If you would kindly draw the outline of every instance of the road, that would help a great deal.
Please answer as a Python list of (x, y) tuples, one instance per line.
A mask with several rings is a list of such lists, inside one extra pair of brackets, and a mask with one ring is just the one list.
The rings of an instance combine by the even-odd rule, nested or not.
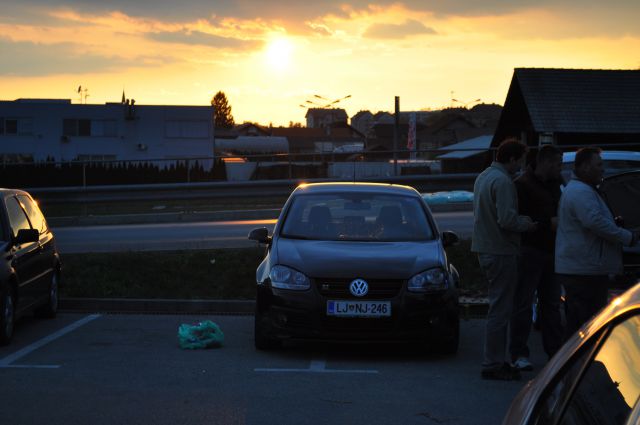
[[(247, 240), (247, 235), (251, 229), (264, 226), (272, 230), (276, 220), (243, 220), (241, 221), (204, 222), (97, 226), (53, 228), (58, 246), (61, 253), (111, 252), (132, 251), (180, 250), (189, 249), (235, 248), (255, 246), (255, 242)], [(472, 212), (458, 212), (435, 213), (434, 216), (441, 230), (453, 230), (463, 238), (470, 237), (473, 224)]]
[[(111, 424), (222, 424), (227, 425), (314, 424), (423, 425), (436, 424), (459, 425), (495, 425), (500, 423), (513, 397), (536, 372), (527, 372), (520, 382), (482, 381), (480, 377), (484, 320), (470, 320), (461, 322), (460, 349), (456, 356), (440, 356), (426, 353), (412, 346), (369, 344), (352, 346), (336, 344), (291, 345), (273, 352), (257, 352), (253, 346), (253, 316), (220, 316), (60, 314), (57, 319), (44, 321), (28, 317), (18, 323), (14, 340), (9, 347), (0, 347), (0, 396), (2, 400), (0, 424), (94, 425)], [(182, 350), (178, 347), (177, 328), (182, 323), (194, 323), (207, 319), (218, 323), (225, 335), (223, 348), (206, 350)], [(533, 334), (531, 340), (532, 359), (539, 367), (545, 362), (539, 335)]]

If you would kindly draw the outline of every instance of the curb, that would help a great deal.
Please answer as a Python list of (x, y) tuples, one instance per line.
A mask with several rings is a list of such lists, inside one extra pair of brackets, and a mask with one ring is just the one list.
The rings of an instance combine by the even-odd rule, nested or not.
[[(60, 298), (59, 303), (59, 311), (64, 312), (118, 313), (123, 314), (199, 314), (222, 315), (253, 315), (255, 310), (255, 302), (251, 300), (186, 300), (164, 299), (136, 299), (98, 298)], [(485, 316), (489, 305), (481, 299), (470, 301), (466, 299), (460, 302), (460, 317), (464, 319)]]

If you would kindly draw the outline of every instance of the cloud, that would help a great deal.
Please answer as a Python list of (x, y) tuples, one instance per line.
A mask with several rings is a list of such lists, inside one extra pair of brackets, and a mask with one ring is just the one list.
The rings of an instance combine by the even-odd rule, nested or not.
[(436, 34), (436, 31), (420, 22), (415, 20), (408, 20), (401, 24), (384, 24), (380, 23), (374, 24), (368, 27), (363, 36), (367, 38), (390, 39), (402, 39), (410, 36), (426, 34)]
[(164, 43), (173, 43), (191, 45), (199, 45), (217, 48), (241, 50), (253, 49), (261, 45), (261, 42), (250, 40), (243, 40), (235, 38), (218, 36), (199, 31), (192, 31), (180, 30), (182, 31), (163, 32), (151, 33), (147, 34), (147, 38)]
[(172, 63), (173, 59), (166, 57), (145, 57), (141, 56), (133, 59), (128, 59), (116, 56), (108, 57), (82, 51), (83, 46), (73, 43), (66, 43), (44, 44), (28, 42), (14, 42), (5, 38), (0, 38), (0, 50), (7, 57), (12, 59), (0, 62), (0, 75), (28, 77), (63, 74), (79, 74), (99, 72), (107, 72), (127, 68), (145, 66), (156, 66), (160, 63)]
[[(15, 24), (26, 23), (33, 25), (57, 25), (52, 12), (63, 10), (72, 10), (80, 14), (96, 16), (119, 12), (129, 17), (156, 20), (169, 24), (183, 24), (200, 20), (225, 20), (252, 21), (275, 25), (292, 34), (328, 34), (308, 23), (322, 23), (323, 19), (331, 16), (348, 20), (359, 14), (366, 14), (373, 7), (382, 10), (401, 6), (407, 13), (406, 18), (420, 19), (420, 15), (429, 15), (438, 20), (459, 17), (472, 18), (522, 16), (532, 11), (546, 11), (556, 16), (557, 20), (566, 23), (572, 30), (560, 26), (546, 36), (553, 39), (555, 32), (577, 38), (587, 38), (595, 36), (620, 37), (629, 35), (640, 36), (640, 26), (636, 23), (640, 12), (640, 3), (636, 0), (610, 0), (606, 3), (599, 0), (424, 0), (329, 0), (302, 3), (298, 0), (242, 0), (226, 1), (196, 0), (102, 0), (5, 0), (3, 4), (0, 22)], [(524, 22), (512, 21), (511, 28), (501, 32), (512, 33), (525, 26), (537, 26), (536, 22)], [(373, 27), (373, 34), (378, 33), (378, 28)], [(523, 31), (527, 36), (530, 31)]]

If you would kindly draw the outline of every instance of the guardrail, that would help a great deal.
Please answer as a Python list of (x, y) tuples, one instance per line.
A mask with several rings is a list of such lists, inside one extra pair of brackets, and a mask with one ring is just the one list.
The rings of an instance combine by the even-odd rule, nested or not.
[[(43, 204), (111, 202), (180, 200), (188, 200), (233, 197), (258, 197), (286, 196), (296, 187), (302, 183), (337, 181), (353, 181), (323, 178), (319, 179), (265, 180), (259, 181), (187, 183), (122, 185), (32, 188), (25, 189)], [(460, 174), (415, 175), (362, 178), (357, 181), (398, 184), (411, 186), (420, 192), (429, 192), (459, 190), (472, 190), (477, 173)]]

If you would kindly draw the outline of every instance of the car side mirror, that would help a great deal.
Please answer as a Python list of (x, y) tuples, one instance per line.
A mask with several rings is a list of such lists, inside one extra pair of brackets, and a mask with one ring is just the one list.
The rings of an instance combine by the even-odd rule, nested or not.
[(31, 242), (35, 242), (39, 240), (39, 231), (36, 229), (20, 229), (14, 239), (14, 244), (19, 245)]
[(249, 240), (254, 240), (260, 243), (264, 244), (268, 244), (271, 242), (271, 238), (270, 238), (268, 233), (268, 229), (264, 227), (260, 228), (253, 229), (249, 234), (248, 237)]
[(445, 248), (451, 246), (457, 245), (459, 243), (459, 239), (458, 235), (454, 232), (450, 231), (443, 231), (442, 234), (442, 239), (443, 245)]

